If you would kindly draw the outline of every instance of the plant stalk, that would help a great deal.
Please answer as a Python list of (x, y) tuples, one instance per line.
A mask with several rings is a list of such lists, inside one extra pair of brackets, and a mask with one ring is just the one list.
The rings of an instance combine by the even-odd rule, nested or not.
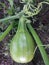
[(0, 19), (0, 23), (1, 22), (7, 21), (8, 23), (7, 19), (8, 20), (18, 19), (23, 13), (23, 11), (20, 11), (22, 12), (18, 12), (20, 13), (12, 16), (5, 17), (7, 18)]
[(36, 42), (41, 54), (44, 61), (45, 65), (49, 65), (49, 59), (47, 54), (43, 46), (39, 46), (42, 45), (43, 45), (43, 44), (39, 37), (34, 29), (31, 25), (32, 24), (27, 24), (28, 27), (34, 38)]
[(6, 30), (5, 30), (3, 34), (2, 32), (2, 35), (0, 37), (0, 42), (3, 40), (13, 27), (13, 24), (10, 24)]

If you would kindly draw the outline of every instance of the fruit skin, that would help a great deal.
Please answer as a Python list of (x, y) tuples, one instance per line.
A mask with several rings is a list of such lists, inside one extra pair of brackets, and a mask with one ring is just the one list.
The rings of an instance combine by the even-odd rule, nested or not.
[(14, 37), (11, 42), (10, 47), (10, 53), (12, 58), (15, 62), (22, 63), (27, 63), (31, 61), (33, 59), (34, 55), (33, 53), (34, 53), (35, 46), (34, 45), (34, 41), (28, 31), (26, 27), (26, 23), (25, 22), (24, 24), (25, 20), (22, 16), (21, 19), (19, 21), (18, 29)]

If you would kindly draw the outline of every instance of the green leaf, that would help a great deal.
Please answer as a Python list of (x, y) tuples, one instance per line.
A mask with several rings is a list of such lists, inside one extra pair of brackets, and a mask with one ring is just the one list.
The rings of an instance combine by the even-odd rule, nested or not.
[(12, 8), (13, 6), (13, 0), (8, 0), (11, 6)]

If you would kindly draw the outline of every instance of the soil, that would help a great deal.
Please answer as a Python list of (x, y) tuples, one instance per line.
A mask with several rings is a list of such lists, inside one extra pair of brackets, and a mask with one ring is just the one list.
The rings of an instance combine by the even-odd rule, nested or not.
[[(9, 39), (10, 41), (14, 33), (11, 31), (5, 38), (1, 43), (0, 41), (0, 65), (45, 65), (41, 56), (39, 49), (36, 50), (35, 56), (33, 60), (29, 63), (25, 64), (21, 64), (14, 62), (10, 56), (9, 50), (9, 46), (10, 42)], [(34, 23), (33, 25), (32, 23), (33, 26), (40, 38), (43, 43), (43, 45), (48, 45), (49, 43), (49, 6), (48, 5), (44, 5), (43, 8), (45, 9), (41, 9), (43, 10), (35, 17), (37, 18), (35, 22)], [(0, 12), (0, 18), (3, 18), (4, 16), (4, 8), (2, 6), (2, 10)], [(47, 47), (45, 47), (45, 49), (49, 57), (49, 48)], [(0, 1), (4, 2), (5, 1), (6, 5), (7, 3), (7, 1), (5, 0), (1, 0)], [(18, 2), (18, 0), (15, 0), (15, 2)], [(37, 0), (37, 2), (40, 2), (40, 0)], [(1, 28), (0, 31), (3, 31)], [(9, 6), (8, 4), (7, 7)], [(40, 21), (40, 22), (39, 23), (39, 21)], [(1, 25), (1, 24), (0, 23), (0, 25)], [(5, 28), (6, 28), (6, 27), (5, 26)]]

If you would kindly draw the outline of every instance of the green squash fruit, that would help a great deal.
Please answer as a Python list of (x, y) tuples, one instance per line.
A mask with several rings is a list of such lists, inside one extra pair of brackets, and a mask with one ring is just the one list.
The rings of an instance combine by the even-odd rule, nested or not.
[(11, 42), (10, 47), (10, 53), (12, 58), (15, 62), (22, 63), (27, 63), (31, 61), (33, 59), (34, 55), (34, 48), (35, 50), (34, 42), (32, 38), (27, 29), (26, 25), (25, 21), (26, 22), (24, 17), (21, 17), (19, 21), (18, 28), (18, 29), (14, 37)]

